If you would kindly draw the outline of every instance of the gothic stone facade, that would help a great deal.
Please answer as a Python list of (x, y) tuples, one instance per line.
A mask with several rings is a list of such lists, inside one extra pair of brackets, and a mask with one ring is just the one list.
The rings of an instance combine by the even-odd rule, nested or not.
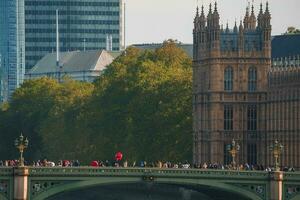
[(194, 28), (193, 32), (194, 38), (193, 88), (194, 142), (194, 163), (199, 164), (206, 162), (213, 163), (229, 163), (231, 158), (226, 148), (234, 138), (241, 146), (237, 159), (238, 163), (260, 164), (268, 167), (274, 162), (272, 154), (269, 150), (270, 146), (278, 139), (285, 146), (281, 161), (281, 166), (289, 166), (300, 167), (300, 139), (299, 135), (300, 113), (300, 90), (299, 64), (286, 67), (277, 66), (272, 67), (271, 56), (271, 17), (267, 3), (265, 10), (261, 4), (257, 18), (254, 13), (254, 8), (247, 7), (245, 18), (240, 23), (239, 27), (235, 24), (233, 30), (229, 30), (228, 25), (224, 30), (220, 25), (217, 3), (213, 10), (210, 4), (208, 16), (204, 15), (203, 6), (200, 14), (198, 10), (194, 21)]

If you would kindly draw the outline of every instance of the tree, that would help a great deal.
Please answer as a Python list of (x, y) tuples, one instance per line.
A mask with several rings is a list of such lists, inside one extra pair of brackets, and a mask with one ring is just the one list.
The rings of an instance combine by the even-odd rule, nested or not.
[(102, 156), (100, 152), (104, 150), (106, 155), (120, 150), (124, 152), (132, 161), (145, 159), (148, 160), (176, 160), (191, 159), (192, 135), (192, 105), (191, 100), (192, 88), (192, 77), (191, 60), (181, 49), (177, 48), (173, 41), (166, 41), (161, 48), (154, 51), (142, 51), (134, 48), (130, 48), (111, 65), (107, 69), (103, 75), (95, 83), (95, 91), (90, 109), (91, 117), (99, 121), (88, 120), (93, 123), (89, 126), (96, 128), (94, 134), (103, 139), (103, 143), (98, 143), (97, 148), (100, 156)]
[(300, 34), (300, 29), (295, 29), (297, 28), (290, 26), (292, 27), (288, 27), (286, 33), (285, 32), (286, 35), (295, 34)]
[(100, 160), (112, 159), (117, 151), (122, 151), (126, 160), (133, 161), (143, 160), (152, 161), (162, 160), (175, 161), (191, 160), (192, 148), (192, 61), (184, 51), (176, 47), (174, 40), (164, 41), (163, 47), (153, 51), (144, 51), (130, 47), (110, 65), (94, 83), (87, 83), (64, 79), (62, 83), (46, 78), (27, 81), (15, 92), (10, 103), (1, 107), (0, 112), (0, 137), (5, 139), (0, 141), (0, 159), (10, 159), (18, 156), (12, 142), (21, 132), (29, 138), (30, 143), (25, 155), (27, 159), (34, 160), (47, 158), (51, 160), (68, 159), (77, 159), (87, 164), (92, 160)]

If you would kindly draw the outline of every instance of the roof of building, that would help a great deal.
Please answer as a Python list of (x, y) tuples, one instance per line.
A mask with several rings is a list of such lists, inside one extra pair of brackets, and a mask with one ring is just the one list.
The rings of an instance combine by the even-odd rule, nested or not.
[[(115, 57), (108, 52), (104, 50), (92, 50), (90, 51), (83, 51), (61, 52), (60, 55), (60, 66), (62, 66), (62, 72), (69, 72), (84, 71), (95, 70), (100, 71), (104, 69), (107, 65), (111, 64)], [(42, 58), (28, 73), (30, 74), (35, 73), (45, 73), (58, 72), (59, 70), (56, 65), (56, 53), (49, 53)]]
[[(163, 43), (151, 43), (149, 44), (133, 44), (132, 46), (136, 47), (141, 49), (154, 50), (158, 48), (162, 47)], [(177, 43), (177, 46), (182, 49), (192, 58), (193, 56), (193, 44), (187, 44), (181, 43)]]
[(300, 55), (300, 34), (293, 34), (289, 35), (282, 35), (274, 36), (272, 40), (272, 58), (276, 58), (287, 57), (291, 56)]

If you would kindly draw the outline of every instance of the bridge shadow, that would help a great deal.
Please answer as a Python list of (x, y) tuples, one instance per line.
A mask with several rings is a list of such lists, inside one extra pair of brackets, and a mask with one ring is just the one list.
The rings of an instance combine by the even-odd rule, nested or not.
[(218, 189), (212, 187), (199, 185), (195, 186), (191, 186), (176, 184), (166, 184), (150, 182), (139, 182), (141, 183), (120, 184), (104, 185), (89, 187), (72, 191), (69, 191), (57, 194), (54, 196), (47, 198), (47, 200), (229, 200), (233, 199), (238, 200), (249, 200), (249, 198), (244, 197), (238, 194), (224, 190)]

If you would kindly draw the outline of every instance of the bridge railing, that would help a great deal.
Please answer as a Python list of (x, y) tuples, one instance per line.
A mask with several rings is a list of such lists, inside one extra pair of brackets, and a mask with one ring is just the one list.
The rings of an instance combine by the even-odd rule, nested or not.
[(0, 176), (13, 176), (13, 168), (11, 167), (0, 167)]
[(107, 167), (103, 168), (83, 167), (69, 167), (65, 168), (61, 167), (29, 167), (29, 176), (45, 176), (49, 175), (62, 176), (123, 176), (132, 176), (151, 175), (159, 177), (159, 176), (182, 177), (218, 177), (236, 178), (240, 179), (242, 178), (249, 179), (251, 176), (251, 179), (255, 178), (262, 179), (263, 177), (267, 179), (269, 173), (262, 171), (248, 171), (220, 170), (198, 169), (191, 169), (159, 168), (119, 168)]

